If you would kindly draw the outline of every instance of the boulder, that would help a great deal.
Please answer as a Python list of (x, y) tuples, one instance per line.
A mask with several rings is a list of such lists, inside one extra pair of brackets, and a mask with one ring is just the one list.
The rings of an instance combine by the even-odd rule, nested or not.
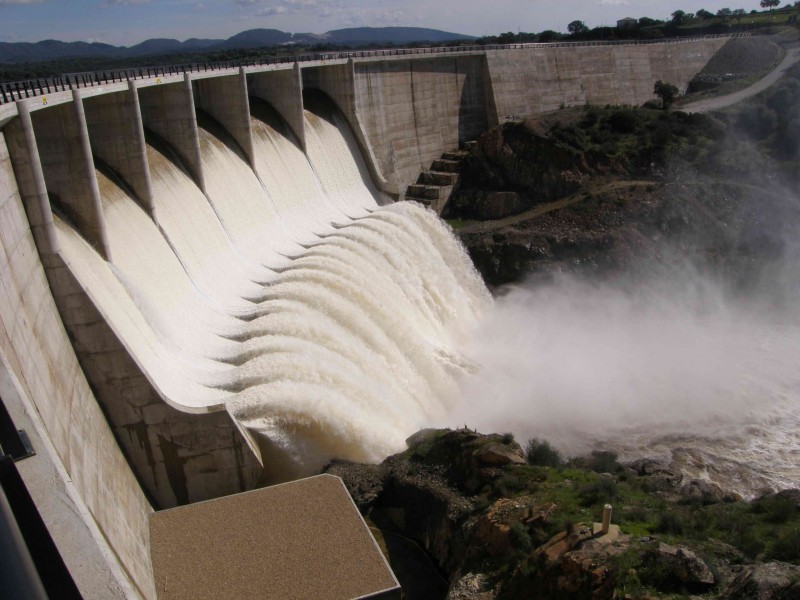
[(656, 573), (667, 575), (652, 583), (663, 589), (670, 589), (683, 588), (695, 592), (701, 592), (709, 590), (715, 583), (715, 577), (706, 563), (691, 550), (682, 546), (673, 546), (663, 543), (659, 543), (655, 550), (650, 552), (648, 560)]
[(680, 491), (683, 496), (690, 500), (696, 500), (707, 504), (723, 502), (726, 498), (727, 494), (718, 484), (702, 479), (692, 479), (681, 486)]
[(761, 564), (749, 565), (740, 567), (722, 593), (718, 596), (718, 600), (800, 600), (800, 566), (777, 562), (770, 562)]
[(512, 444), (488, 444), (479, 448), (473, 452), (473, 456), (482, 466), (487, 465), (498, 467), (513, 464), (527, 464), (521, 448), (517, 443)]
[(534, 496), (523, 496), (515, 498), (501, 498), (494, 502), (478, 519), (473, 532), (473, 544), (477, 544), (482, 551), (494, 557), (512, 554), (515, 550), (512, 538), (511, 527), (514, 523), (521, 523), (526, 527), (546, 521), (556, 508), (556, 504), (537, 505)]
[(408, 448), (410, 449), (431, 440), (441, 433), (441, 430), (432, 428), (425, 428), (414, 433), (405, 440)]
[(445, 600), (494, 600), (496, 596), (486, 575), (479, 573), (467, 573), (452, 584), (449, 590)]

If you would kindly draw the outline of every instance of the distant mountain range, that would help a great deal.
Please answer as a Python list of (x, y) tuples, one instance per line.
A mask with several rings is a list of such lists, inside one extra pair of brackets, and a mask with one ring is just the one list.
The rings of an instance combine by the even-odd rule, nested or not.
[(255, 29), (242, 32), (225, 40), (192, 38), (183, 42), (173, 39), (150, 39), (131, 47), (120, 47), (102, 43), (66, 42), (47, 40), (34, 43), (16, 43), (0, 42), (0, 63), (12, 63), (35, 62), (84, 57), (113, 58), (123, 58), (191, 52), (254, 48), (287, 45), (331, 44), (357, 46), (372, 44), (401, 44), (415, 42), (439, 43), (448, 41), (476, 39), (470, 36), (433, 29), (410, 27), (393, 27), (377, 28), (364, 27), (334, 30), (323, 34), (301, 33), (294, 34), (272, 29)]

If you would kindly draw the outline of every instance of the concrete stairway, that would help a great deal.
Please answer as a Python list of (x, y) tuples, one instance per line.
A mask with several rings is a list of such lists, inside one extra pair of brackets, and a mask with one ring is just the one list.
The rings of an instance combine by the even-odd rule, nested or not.
[(431, 208), (441, 215), (447, 203), (459, 184), (462, 161), (469, 153), (465, 150), (443, 152), (442, 157), (433, 161), (429, 170), (421, 172), (416, 183), (409, 185), (406, 191), (405, 199), (419, 202)]

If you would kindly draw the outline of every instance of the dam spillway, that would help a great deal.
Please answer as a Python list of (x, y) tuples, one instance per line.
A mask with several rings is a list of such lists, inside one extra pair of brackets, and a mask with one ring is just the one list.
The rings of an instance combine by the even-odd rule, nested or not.
[(228, 409), (273, 479), (312, 473), (333, 456), (371, 462), (400, 449), (408, 434), (442, 413), (455, 397), (454, 377), (460, 364), (452, 354), (453, 343), (466, 335), (467, 324), (475, 322), (488, 296), (464, 251), (432, 214), (409, 203), (379, 207), (380, 196), (363, 176), (365, 171), (343, 120), (331, 111), (307, 114), (308, 155), (265, 122), (254, 118), (255, 171), (209, 131), (202, 129), (201, 149), (208, 180), (225, 179), (226, 185), (204, 195), (175, 163), (148, 143), (147, 156), (153, 183), (153, 220), (120, 184), (97, 172), (111, 258), (106, 262), (64, 219), (54, 216), (58, 243), (73, 274), (164, 399), (177, 408), (191, 411)]
[[(637, 104), (649, 98), (656, 78), (684, 85), (727, 40), (715, 38), (674, 44), (499, 49), (453, 55), (335, 60), (173, 76), (55, 93), (0, 106), (0, 188), (2, 192), (3, 294), (1, 306), (4, 402), (18, 401), (14, 417), (37, 426), (75, 496), (141, 596), (151, 596), (146, 520), (153, 508), (182, 504), (251, 488), (263, 474), (256, 453), (287, 476), (332, 454), (372, 460), (398, 446), (405, 434), (452, 402), (452, 375), (469, 368), (450, 350), (487, 299), (461, 251), (435, 216), (410, 204), (392, 204), (430, 160), (510, 115), (534, 113), (587, 102)], [(338, 400), (322, 410), (323, 396)]]

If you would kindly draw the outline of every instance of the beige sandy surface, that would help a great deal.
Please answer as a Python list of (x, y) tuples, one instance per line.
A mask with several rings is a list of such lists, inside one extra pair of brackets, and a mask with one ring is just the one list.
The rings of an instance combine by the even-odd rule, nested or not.
[(151, 554), (159, 599), (270, 599), (327, 600), (356, 598), (398, 588), (398, 584), (339, 478), (327, 474), (308, 479), (155, 513), (150, 518)]

